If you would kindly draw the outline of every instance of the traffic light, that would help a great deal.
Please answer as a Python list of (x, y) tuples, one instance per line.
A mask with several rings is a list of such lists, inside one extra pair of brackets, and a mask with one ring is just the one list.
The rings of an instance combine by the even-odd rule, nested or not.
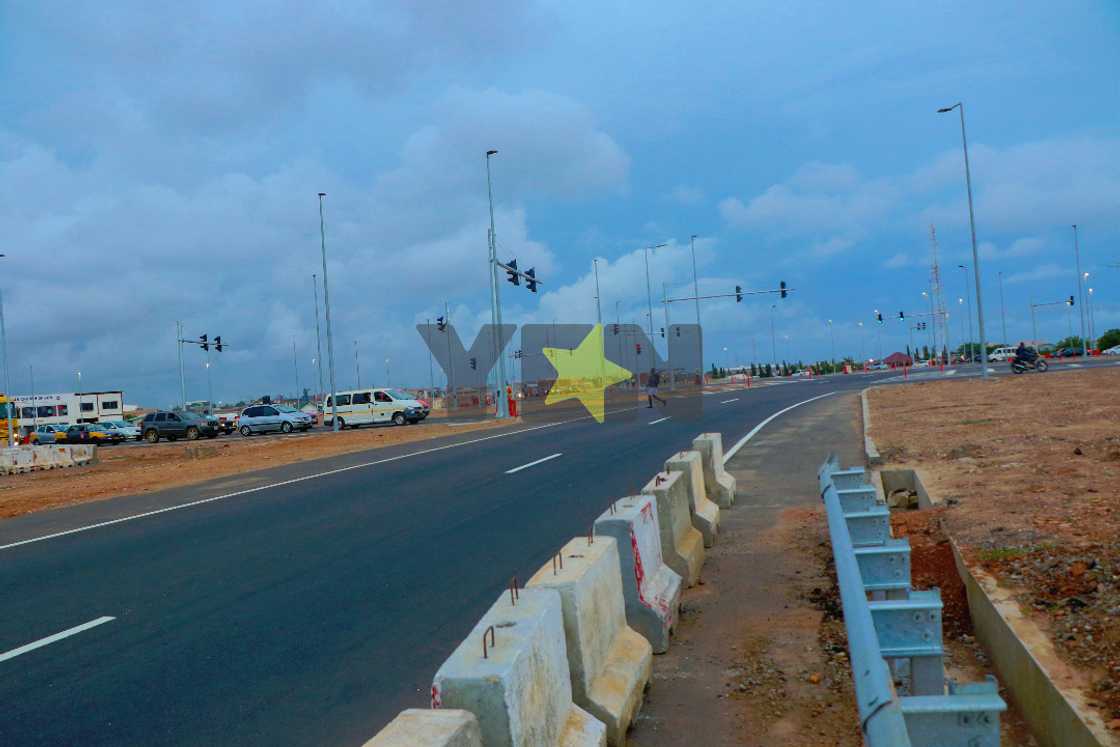
[(665, 329), (666, 328), (662, 327), (660, 329), (660, 336), (663, 338), (665, 338)]
[(476, 357), (472, 357), (469, 359), (469, 363), (472, 370), (476, 370), (477, 368), (477, 359)]
[(201, 334), (199, 340), (200, 340), (199, 344), (202, 349), (208, 351), (209, 349), (208, 337), (207, 334)]
[(523, 357), (523, 353), (521, 349), (514, 351), (514, 356), (516, 359), (520, 359)]
[(904, 320), (905, 316), (904, 311), (900, 310), (898, 316), (899, 320)]
[(640, 355), (642, 351), (641, 348), (641, 344), (637, 342), (635, 346), (636, 350), (636, 354)]
[(215, 350), (218, 352), (222, 352), (223, 348), (221, 339), (221, 335), (215, 337)]
[(883, 322), (883, 318), (881, 313), (877, 313), (876, 315), (878, 324), (882, 324)]
[(1074, 296), (1070, 295), (1067, 304), (1072, 307), (1075, 303)]
[(736, 299), (737, 303), (742, 301), (743, 298), (742, 293), (742, 289), (740, 285), (736, 285), (735, 288)]
[(615, 324), (612, 324), (612, 331), (613, 335), (618, 335), (619, 333), (619, 326), (616, 322)]
[(779, 286), (780, 292), (780, 298), (786, 298), (788, 294), (787, 291), (787, 286), (785, 281), (781, 281)]
[(526, 284), (527, 288), (533, 293), (537, 293), (537, 282), (535, 278), (535, 268), (530, 268), (524, 272), (527, 279)]
[(437, 318), (437, 329), (442, 332), (446, 330), (447, 325), (444, 319), (445, 318), (441, 316)]
[(516, 286), (520, 284), (520, 277), (517, 270), (517, 263), (516, 259), (511, 259), (507, 264), (507, 269), (506, 269), (508, 282)]

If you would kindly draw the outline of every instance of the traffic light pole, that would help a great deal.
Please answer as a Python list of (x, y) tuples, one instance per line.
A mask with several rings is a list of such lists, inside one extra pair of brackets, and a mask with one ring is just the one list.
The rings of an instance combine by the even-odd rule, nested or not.
[(498, 382), (495, 388), (496, 398), (496, 417), (500, 419), (506, 417), (508, 413), (507, 405), (501, 394), (506, 378), (505, 360), (501, 355), (501, 329), (502, 321), (500, 305), (500, 290), (498, 284), (498, 261), (496, 257), (496, 241), (490, 157), (497, 154), (497, 150), (487, 150), (486, 155), (487, 184), (489, 205), (490, 225), (488, 233), (491, 295), (492, 324), (494, 331), (494, 355), (498, 364)]
[(182, 325), (182, 321), (177, 321), (177, 339), (178, 361), (180, 390), (181, 400), (180, 404), (183, 411), (186, 411), (186, 403), (185, 382), (183, 364), (183, 356), (182, 352), (183, 342), (182, 338), (183, 334)]

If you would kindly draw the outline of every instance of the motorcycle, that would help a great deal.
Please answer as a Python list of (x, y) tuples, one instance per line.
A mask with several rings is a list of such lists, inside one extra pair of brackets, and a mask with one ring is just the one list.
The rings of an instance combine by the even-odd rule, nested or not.
[(1021, 374), (1030, 370), (1039, 372), (1043, 372), (1048, 369), (1048, 365), (1045, 359), (1040, 356), (1032, 360), (1022, 360), (1017, 357), (1013, 356), (1010, 359), (1011, 370), (1016, 374)]

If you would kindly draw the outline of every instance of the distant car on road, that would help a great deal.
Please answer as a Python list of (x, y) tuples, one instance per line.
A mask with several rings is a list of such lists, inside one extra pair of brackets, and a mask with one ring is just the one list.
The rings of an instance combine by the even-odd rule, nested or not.
[(1080, 348), (1068, 347), (1064, 347), (1053, 351), (1053, 357), (1060, 358), (1075, 357), (1079, 357), (1082, 352)]
[(183, 412), (160, 411), (147, 414), (142, 422), (141, 428), (144, 439), (150, 443), (156, 443), (162, 438), (166, 438), (170, 441), (174, 441), (181, 437), (190, 440), (196, 440), (201, 437), (214, 438), (219, 434), (215, 425), (204, 417), (192, 412)]
[(1007, 361), (1014, 357), (1017, 348), (1013, 347), (1000, 347), (993, 351), (989, 356), (989, 360), (1002, 362)]
[(1120, 344), (1101, 351), (1101, 355), (1120, 355)]
[[(371, 424), (391, 422), (396, 425), (419, 422), (429, 415), (430, 408), (410, 394), (396, 389), (379, 388), (338, 392), (336, 407), (341, 428)], [(329, 395), (323, 405), (323, 424), (328, 427), (333, 427), (332, 400)]]
[(69, 426), (63, 435), (63, 439), (56, 439), (68, 444), (96, 443), (101, 444), (119, 444), (125, 439), (121, 434), (111, 431), (99, 423), (82, 423)]
[(51, 445), (62, 441), (65, 437), (65, 433), (68, 426), (64, 425), (49, 425), (41, 425), (32, 432), (29, 437), (32, 444), (45, 445)]
[(112, 433), (118, 433), (122, 436), (122, 440), (141, 440), (142, 436), (140, 429), (136, 426), (125, 421), (99, 421), (98, 425)]
[(313, 426), (312, 418), (307, 414), (288, 406), (267, 404), (251, 406), (242, 411), (238, 419), (240, 435), (247, 437), (253, 434), (271, 431), (290, 433), (296, 430), (303, 432), (308, 430)]

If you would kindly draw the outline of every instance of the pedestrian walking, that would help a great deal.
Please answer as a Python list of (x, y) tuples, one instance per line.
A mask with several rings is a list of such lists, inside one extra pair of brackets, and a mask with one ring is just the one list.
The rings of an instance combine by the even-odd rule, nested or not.
[(655, 400), (664, 406), (667, 405), (666, 401), (657, 395), (660, 379), (660, 375), (656, 368), (651, 368), (647, 380), (647, 385), (646, 389), (648, 402), (648, 408), (652, 408)]

